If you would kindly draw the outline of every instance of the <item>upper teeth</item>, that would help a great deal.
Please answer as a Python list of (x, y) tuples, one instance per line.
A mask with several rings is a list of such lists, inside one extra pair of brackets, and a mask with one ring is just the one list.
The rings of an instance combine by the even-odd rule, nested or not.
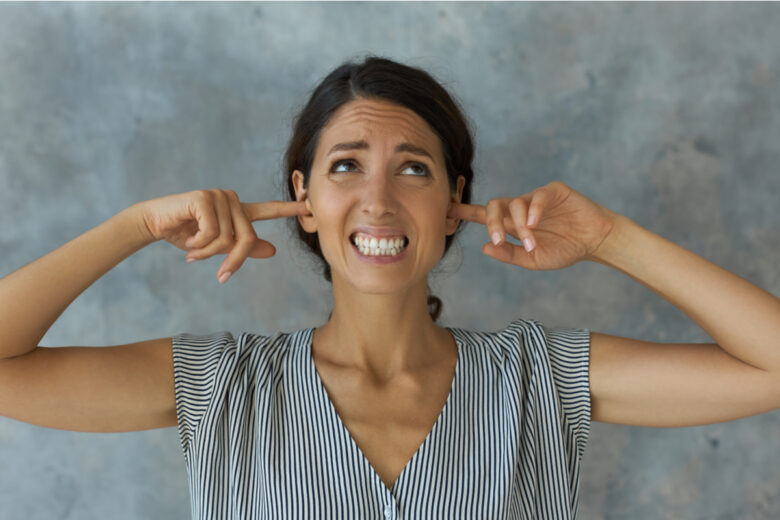
[(396, 254), (402, 250), (406, 241), (403, 237), (391, 238), (389, 239), (385, 237), (379, 238), (368, 235), (358, 234), (353, 237), (353, 243), (360, 249), (370, 253), (385, 253)]

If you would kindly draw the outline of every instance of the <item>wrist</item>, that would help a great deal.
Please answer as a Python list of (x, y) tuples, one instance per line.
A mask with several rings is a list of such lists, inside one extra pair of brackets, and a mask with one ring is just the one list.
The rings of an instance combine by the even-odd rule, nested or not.
[(115, 215), (112, 219), (116, 225), (121, 228), (121, 233), (134, 243), (139, 249), (159, 240), (154, 237), (146, 224), (142, 204), (144, 203), (136, 203)]
[(606, 208), (603, 208), (612, 224), (610, 229), (595, 250), (588, 256), (588, 260), (603, 264), (612, 267), (616, 267), (619, 262), (620, 256), (625, 252), (629, 245), (629, 238), (637, 226), (632, 220), (620, 214), (614, 212)]

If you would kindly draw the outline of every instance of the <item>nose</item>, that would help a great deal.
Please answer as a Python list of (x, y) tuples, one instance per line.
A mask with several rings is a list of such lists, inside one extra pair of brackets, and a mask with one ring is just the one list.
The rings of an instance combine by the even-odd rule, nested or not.
[(384, 173), (377, 172), (373, 172), (368, 175), (367, 181), (361, 194), (361, 205), (363, 214), (375, 221), (379, 221), (384, 217), (390, 216), (396, 214), (398, 209), (398, 199), (388, 175)]

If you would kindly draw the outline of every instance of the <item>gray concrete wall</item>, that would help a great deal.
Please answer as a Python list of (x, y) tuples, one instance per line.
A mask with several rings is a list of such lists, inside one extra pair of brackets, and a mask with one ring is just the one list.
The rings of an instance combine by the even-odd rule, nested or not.
[[(337, 4), (96, 4), (0, 4), (0, 276), (9, 273), (70, 240), (133, 203), (176, 192), (213, 187), (235, 189), (245, 201), (281, 198), (280, 165), (292, 118), (320, 78), (344, 60), (373, 52), (429, 69), (457, 95), (475, 126), (477, 145), (475, 203), (510, 193), (522, 194), (555, 179), (563, 180), (593, 199), (779, 295), (780, 216), (777, 211), (780, 183), (780, 6), (770, 4), (515, 4), (503, 3)], [(221, 257), (187, 266), (182, 252), (165, 243), (154, 244), (125, 261), (82, 294), (44, 336), (43, 345), (111, 345), (185, 332), (291, 330), (321, 324), (329, 313), (330, 293), (299, 248), (290, 246), (282, 221), (255, 224), (256, 231), (279, 248), (275, 259), (249, 262), (223, 287), (214, 279)], [(780, 411), (727, 423), (683, 429), (652, 429), (594, 423), (583, 467), (581, 510), (584, 519), (759, 519), (780, 517)], [(184, 519), (190, 516), (184, 463), (174, 428), (128, 434), (88, 434), (50, 430), (0, 418), (0, 519)], [(576, 326), (653, 341), (708, 341), (706, 334), (678, 310), (628, 277), (597, 264), (582, 264), (556, 272), (530, 272), (492, 260), (479, 252), (487, 231), (471, 224), (431, 285), (445, 302), (443, 324), (494, 331), (517, 317), (535, 318), (553, 326)]]

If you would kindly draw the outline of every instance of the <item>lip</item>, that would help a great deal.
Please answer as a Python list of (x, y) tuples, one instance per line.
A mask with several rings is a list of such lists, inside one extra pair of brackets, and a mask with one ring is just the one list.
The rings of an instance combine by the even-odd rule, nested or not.
[(349, 237), (351, 238), (353, 235), (359, 232), (365, 233), (379, 238), (384, 237), (394, 237), (401, 236), (408, 238), (402, 229), (394, 228), (381, 228), (366, 226), (357, 226), (351, 230)]

